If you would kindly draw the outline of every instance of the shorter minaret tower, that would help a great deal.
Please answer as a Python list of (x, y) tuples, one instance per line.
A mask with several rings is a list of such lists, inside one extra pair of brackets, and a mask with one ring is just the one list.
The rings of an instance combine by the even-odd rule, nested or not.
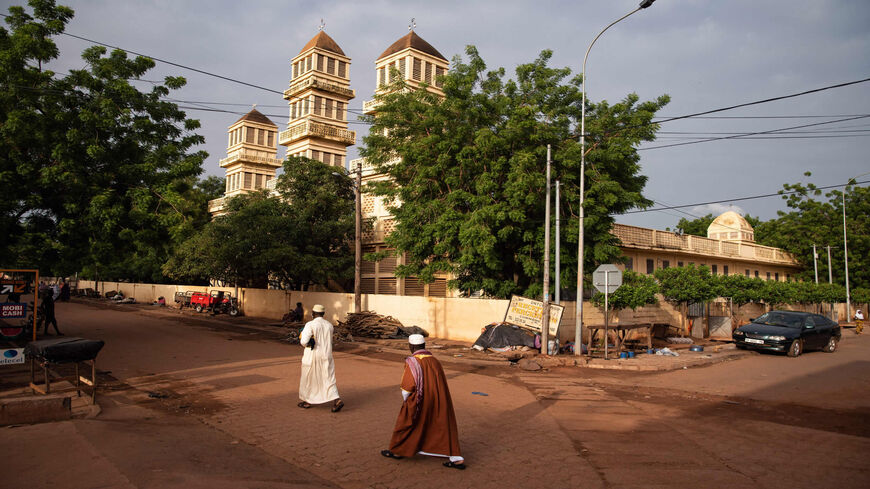
[(348, 146), (355, 144), (356, 132), (347, 129), (347, 114), (348, 102), (355, 97), (355, 92), (350, 87), (349, 72), (350, 60), (334, 40), (323, 31), (322, 28), (291, 61), (291, 76), (290, 87), (284, 93), (284, 98), (288, 101), (290, 112), (287, 129), (279, 134), (279, 143), (287, 147), (287, 156), (303, 156), (339, 167), (345, 167)]
[(226, 179), (225, 194), (224, 198), (209, 201), (209, 212), (213, 215), (221, 214), (224, 206), (225, 199), (244, 193), (271, 187), (270, 182), (275, 179), (276, 171), (283, 163), (277, 156), (276, 142), (278, 126), (254, 108), (229, 127), (227, 157), (220, 160), (220, 166), (225, 169)]

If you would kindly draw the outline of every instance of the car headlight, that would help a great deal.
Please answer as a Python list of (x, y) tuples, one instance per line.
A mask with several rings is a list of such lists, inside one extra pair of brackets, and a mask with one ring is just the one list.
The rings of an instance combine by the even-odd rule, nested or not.
[(738, 330), (733, 331), (733, 336), (743, 336), (744, 334), (744, 332), (738, 329)]
[(786, 338), (784, 336), (780, 335), (775, 335), (771, 336), (767, 336), (766, 339), (774, 341), (785, 341)]

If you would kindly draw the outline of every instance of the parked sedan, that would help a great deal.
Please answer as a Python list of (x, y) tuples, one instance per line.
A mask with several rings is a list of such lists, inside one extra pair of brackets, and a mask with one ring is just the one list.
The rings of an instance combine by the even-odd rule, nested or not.
[(786, 352), (788, 356), (795, 357), (799, 356), (804, 350), (819, 349), (830, 353), (835, 351), (841, 336), (841, 329), (839, 324), (819, 314), (789, 311), (770, 311), (755, 319), (749, 324), (739, 327), (734, 331), (732, 336), (738, 348), (760, 349)]

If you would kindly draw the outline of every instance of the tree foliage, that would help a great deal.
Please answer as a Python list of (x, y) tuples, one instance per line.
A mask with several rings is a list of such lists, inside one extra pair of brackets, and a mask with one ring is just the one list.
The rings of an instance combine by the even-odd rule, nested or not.
[(173, 278), (191, 280), (210, 278), (244, 286), (264, 286), (268, 278), (276, 286), (300, 290), (314, 284), (327, 286), (330, 279), (351, 278), (353, 271), (353, 255), (350, 248), (354, 230), (354, 196), (352, 182), (345, 174), (335, 174), (336, 168), (314, 160), (293, 157), (284, 162), (284, 172), (279, 178), (276, 188), (278, 197), (265, 191), (237, 196), (227, 201), (224, 214), (217, 217), (182, 245), (164, 267), (164, 271)]
[[(641, 274), (627, 269), (623, 274), (623, 284), (613, 293), (608, 295), (608, 309), (615, 310), (629, 308), (633, 310), (648, 305), (653, 305), (658, 303), (657, 295), (659, 292), (659, 286), (654, 277), (650, 275)], [(592, 297), (593, 303), (600, 307), (604, 307), (604, 294), (597, 292)]]
[(866, 252), (870, 247), (870, 188), (851, 185), (824, 193), (812, 184), (784, 184), (782, 192), (790, 212), (779, 211), (777, 218), (760, 224), (756, 230), (756, 238), (760, 243), (781, 248), (793, 254), (803, 267), (803, 271), (795, 276), (802, 281), (814, 281), (813, 248), (814, 243), (819, 254), (818, 268), (821, 280), (827, 273), (827, 252), (824, 247), (830, 245), (833, 283), (845, 284), (845, 263), (843, 249), (843, 199), (845, 194), (848, 245), (849, 277), (851, 288), (867, 288), (870, 284), (870, 255)]
[(659, 269), (654, 272), (654, 276), (658, 280), (661, 293), (667, 301), (682, 304), (709, 301), (717, 296), (717, 292), (713, 278), (708, 267), (691, 265), (683, 267)]
[[(455, 57), (451, 71), (443, 77), (443, 99), (424, 88), (410, 89), (397, 82), (387, 94), (379, 95), (378, 113), (368, 119), (373, 125), (361, 154), (390, 178), (377, 183), (371, 190), (389, 201), (397, 224), (386, 242), (407, 258), (396, 274), (431, 281), (437, 273), (446, 272), (456, 278), (449, 285), (466, 293), (480, 290), (498, 298), (515, 294), (540, 296), (543, 260), (545, 172), (547, 144), (553, 146), (552, 178), (563, 183), (562, 249), (563, 283), (575, 282), (577, 236), (580, 162), (579, 126), (581, 111), (580, 77), (570, 77), (570, 69), (548, 67), (551, 52), (543, 51), (535, 61), (517, 66), (516, 79), (504, 81), (504, 69), (489, 71), (473, 46), (466, 48), (467, 63)], [(587, 102), (588, 153), (586, 171), (586, 260), (588, 264), (613, 261), (620, 255), (616, 240), (609, 232), (615, 214), (652, 204), (641, 193), (647, 178), (639, 174), (637, 144), (654, 139), (657, 126), (650, 123), (656, 112), (669, 101), (667, 96), (643, 103), (632, 93), (616, 104)]]
[(154, 66), (153, 60), (143, 57), (129, 58), (123, 51), (91, 46), (82, 55), (86, 67), (61, 76), (42, 67), (60, 54), (51, 37), (61, 33), (74, 12), (49, 0), (29, 0), (31, 13), (21, 6), (9, 7), (8, 30), (0, 27), (0, 195), (0, 235), (4, 236), (0, 249), (4, 264), (40, 268), (44, 273), (67, 274), (80, 270), (87, 276), (162, 281), (161, 264), (176, 245), (207, 219), (201, 192), (196, 186), (206, 152), (192, 150), (204, 140), (194, 132), (200, 125), (164, 98), (186, 82), (173, 76), (144, 93), (131, 84)]

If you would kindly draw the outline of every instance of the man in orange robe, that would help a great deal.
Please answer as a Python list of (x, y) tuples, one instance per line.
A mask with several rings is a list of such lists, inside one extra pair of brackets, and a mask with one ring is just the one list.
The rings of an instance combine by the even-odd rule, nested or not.
[(451, 398), (443, 369), (440, 363), (425, 347), (425, 340), (422, 335), (414, 334), (409, 337), (411, 356), (407, 356), (401, 385), (402, 395), (404, 399), (396, 422), (389, 449), (381, 451), (382, 456), (398, 459), (418, 454), (449, 458), (443, 466), (462, 470), (466, 467), (460, 452), (457, 425)]

